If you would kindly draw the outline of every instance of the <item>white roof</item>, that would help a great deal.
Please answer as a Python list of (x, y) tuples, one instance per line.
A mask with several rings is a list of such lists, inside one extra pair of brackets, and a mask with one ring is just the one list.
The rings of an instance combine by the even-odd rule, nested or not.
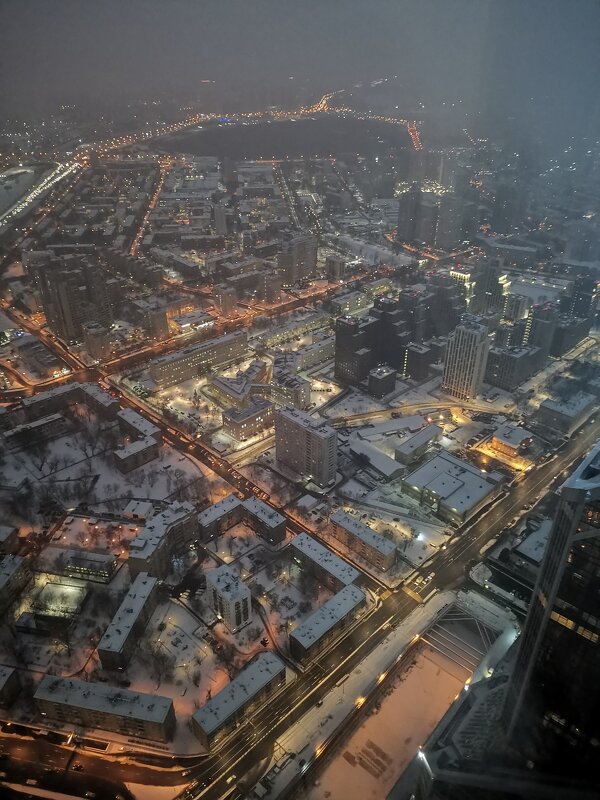
[(440, 453), (432, 458), (419, 468), (404, 479), (406, 484), (420, 490), (427, 490), (437, 495), (454, 511), (462, 514), (477, 504), (490, 493), (502, 477), (496, 473), (484, 473), (469, 463), (447, 453)]
[(232, 716), (240, 709), (245, 707), (275, 676), (285, 672), (285, 665), (274, 653), (263, 653), (242, 670), (240, 674), (226, 687), (213, 697), (193, 715), (193, 720), (206, 734), (210, 734), (218, 729)]
[(203, 527), (208, 526), (225, 515), (229, 514), (242, 505), (242, 501), (234, 494), (231, 494), (199, 513), (198, 518), (199, 524)]
[(565, 416), (574, 418), (585, 411), (591, 406), (595, 404), (596, 401), (594, 396), (583, 392), (579, 392), (567, 400), (554, 399), (550, 398), (545, 400), (541, 403), (541, 407), (557, 412)]
[(298, 425), (310, 430), (320, 437), (324, 439), (336, 434), (335, 429), (330, 426), (326, 419), (319, 417), (312, 417), (306, 413), (290, 406), (286, 406), (279, 409), (276, 413), (276, 420), (279, 418), (284, 418), (293, 422)]
[(285, 518), (278, 512), (255, 496), (252, 496), (242, 502), (247, 511), (264, 525), (273, 528), (285, 523)]
[(350, 443), (350, 449), (353, 454), (360, 454), (368, 457), (371, 466), (380, 474), (387, 478), (391, 478), (397, 474), (403, 469), (402, 465), (371, 444), (367, 442), (356, 439)]
[(328, 631), (365, 601), (365, 593), (354, 585), (350, 584), (344, 587), (300, 625), (290, 634), (306, 649), (322, 638)]
[(17, 529), (16, 527), (8, 525), (0, 525), (0, 542), (5, 542), (7, 538), (9, 538)]
[(505, 424), (496, 429), (492, 437), (497, 440), (505, 443), (514, 447), (520, 446), (522, 442), (532, 437), (531, 433), (523, 428), (515, 425)]
[(330, 520), (333, 524), (338, 525), (351, 533), (364, 542), (368, 546), (385, 556), (392, 554), (396, 548), (395, 544), (378, 533), (374, 531), (361, 520), (345, 511), (340, 509), (330, 516)]
[(434, 439), (442, 434), (442, 427), (431, 423), (402, 441), (396, 448), (397, 451), (406, 455), (410, 455), (418, 448)]
[(133, 441), (121, 448), (114, 451), (114, 456), (118, 459), (122, 460), (136, 453), (142, 452), (153, 447), (157, 446), (156, 440), (151, 438), (145, 438), (139, 440)]
[(246, 341), (247, 337), (246, 331), (237, 331), (232, 333), (222, 335), (188, 347), (180, 350), (175, 351), (153, 359), (152, 364), (156, 366), (165, 363), (176, 362), (194, 354), (210, 350), (216, 346), (221, 346), (233, 341), (240, 339)]
[(129, 556), (147, 559), (161, 543), (163, 538), (167, 535), (171, 526), (187, 517), (190, 513), (194, 513), (194, 508), (188, 501), (171, 506), (148, 521), (140, 533), (129, 543)]
[(81, 386), (85, 394), (87, 394), (100, 404), (106, 407), (113, 405), (118, 405), (117, 399), (97, 385), (93, 383), (83, 383)]
[(41, 403), (51, 398), (63, 395), (67, 395), (79, 388), (79, 384), (75, 383), (66, 383), (58, 386), (52, 389), (41, 392), (30, 397), (23, 398), (22, 402), (23, 406), (28, 407)]
[(117, 653), (121, 651), (140, 615), (148, 599), (157, 585), (157, 579), (145, 573), (140, 573), (133, 582), (121, 604), (103, 635), (98, 645), (98, 649)]
[(153, 513), (154, 509), (152, 503), (148, 501), (131, 500), (127, 505), (123, 511), (123, 517), (128, 517), (148, 519)]
[(113, 687), (102, 683), (96, 683), (69, 678), (62, 678), (46, 675), (39, 683), (34, 699), (46, 701), (74, 708), (81, 708), (122, 717), (126, 717), (160, 723), (164, 722), (173, 706), (171, 698)]
[(145, 437), (153, 437), (158, 433), (160, 433), (160, 429), (136, 411), (129, 408), (120, 410), (117, 414), (117, 417), (127, 423)]
[(209, 571), (206, 575), (207, 582), (217, 589), (220, 595), (231, 601), (248, 597), (250, 593), (248, 588), (237, 573), (227, 564), (224, 564), (219, 567)]
[(313, 561), (320, 567), (328, 572), (335, 578), (345, 585), (351, 584), (358, 579), (360, 572), (339, 557), (328, 548), (317, 541), (308, 534), (304, 532), (296, 536), (292, 542), (291, 546)]
[(538, 528), (530, 533), (515, 549), (516, 552), (528, 560), (536, 564), (541, 564), (553, 523), (552, 519), (544, 519)]

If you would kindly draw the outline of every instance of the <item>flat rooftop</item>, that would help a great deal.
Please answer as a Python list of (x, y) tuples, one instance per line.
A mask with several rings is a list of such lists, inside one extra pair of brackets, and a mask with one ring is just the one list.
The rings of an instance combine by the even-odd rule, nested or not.
[(404, 482), (413, 488), (421, 491), (426, 490), (438, 496), (454, 511), (462, 514), (478, 504), (491, 492), (501, 479), (501, 475), (497, 473), (484, 473), (469, 463), (447, 453), (439, 453), (405, 478)]
[(359, 571), (339, 557), (328, 548), (304, 532), (297, 535), (291, 543), (291, 547), (297, 550), (327, 572), (344, 585), (348, 585), (353, 583), (358, 579), (360, 575)]
[(264, 653), (258, 655), (256, 659), (243, 669), (239, 675), (226, 687), (213, 697), (193, 715), (193, 719), (200, 728), (208, 735), (219, 729), (231, 717), (239, 710), (244, 708), (272, 679), (281, 674), (285, 674), (286, 666), (274, 653)]
[(121, 651), (147, 602), (157, 585), (157, 579), (141, 572), (134, 580), (121, 604), (99, 642), (98, 649), (117, 653)]
[(395, 543), (387, 539), (372, 529), (361, 520), (355, 516), (343, 510), (339, 510), (330, 515), (330, 520), (333, 524), (338, 525), (348, 531), (361, 540), (368, 546), (385, 556), (391, 555), (396, 549)]
[(583, 392), (579, 392), (566, 400), (562, 400), (557, 398), (550, 398), (545, 400), (541, 403), (540, 407), (559, 413), (565, 416), (575, 418), (586, 410), (597, 401), (593, 395)]
[(339, 622), (365, 601), (365, 593), (354, 585), (350, 584), (344, 587), (335, 595), (324, 604), (290, 634), (306, 649), (310, 648), (313, 644), (317, 642)]
[(510, 424), (506, 424), (501, 426), (494, 431), (493, 438), (497, 440), (513, 447), (518, 447), (527, 440), (532, 438), (532, 434), (524, 428)]
[(62, 678), (46, 675), (40, 682), (34, 696), (34, 700), (42, 700), (73, 708), (83, 708), (105, 714), (138, 719), (158, 723), (164, 722), (172, 708), (172, 699), (162, 696), (131, 691), (126, 689), (112, 687), (102, 683), (96, 683), (69, 678)]
[(120, 410), (116, 416), (137, 430), (141, 436), (148, 437), (153, 437), (160, 433), (160, 429), (136, 411), (129, 408)]
[(224, 597), (231, 601), (238, 599), (242, 599), (248, 596), (249, 590), (238, 574), (227, 564), (224, 564), (219, 567), (209, 571), (206, 575), (207, 581)]
[(396, 450), (408, 456), (423, 445), (441, 436), (443, 431), (441, 427), (434, 424), (430, 424), (405, 439), (397, 445)]

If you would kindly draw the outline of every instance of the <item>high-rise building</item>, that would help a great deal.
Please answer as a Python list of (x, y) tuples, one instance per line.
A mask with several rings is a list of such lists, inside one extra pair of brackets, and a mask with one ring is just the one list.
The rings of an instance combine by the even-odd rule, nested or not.
[(338, 281), (344, 277), (346, 266), (346, 260), (340, 256), (332, 255), (326, 256), (325, 267), (327, 278), (331, 281)]
[(335, 481), (337, 466), (337, 432), (323, 418), (314, 418), (296, 408), (287, 407), (277, 410), (275, 417), (276, 459), (301, 475), (324, 487), (330, 485)]
[(56, 256), (48, 252), (29, 263), (28, 269), (39, 289), (42, 305), (49, 327), (62, 339), (71, 343), (82, 339), (84, 323), (94, 322), (107, 326), (112, 322), (112, 315), (106, 288), (106, 275), (101, 265), (86, 256), (76, 255)]
[(467, 400), (475, 398), (480, 391), (483, 383), (488, 356), (489, 348), (488, 328), (477, 317), (470, 315), (465, 315), (461, 323), (449, 337), (442, 381), (442, 391), (461, 400)]
[(225, 284), (219, 284), (213, 288), (214, 301), (217, 308), (223, 316), (233, 316), (237, 309), (237, 294), (236, 289)]
[(598, 289), (598, 282), (596, 278), (584, 276), (578, 276), (574, 282), (570, 292), (562, 297), (560, 303), (560, 311), (579, 318), (593, 319), (596, 314), (599, 294)]
[(497, 233), (506, 234), (513, 232), (522, 221), (525, 215), (527, 202), (525, 191), (522, 185), (514, 181), (512, 182), (503, 182), (498, 185), (496, 190), (491, 222), (493, 230)]
[(419, 800), (514, 800), (594, 800), (600, 796), (598, 754), (600, 747), (600, 690), (597, 677), (600, 670), (600, 618), (598, 600), (600, 593), (600, 442), (594, 448), (559, 489), (553, 522), (529, 611), (521, 635), (489, 678), (473, 683), (438, 726), (421, 755), (423, 766), (416, 795)]
[(415, 238), (418, 242), (422, 242), (431, 246), (435, 245), (438, 222), (439, 209), (437, 199), (432, 193), (421, 193), (415, 230)]
[(503, 313), (510, 288), (510, 280), (497, 259), (482, 259), (473, 274), (474, 286), (473, 296), (469, 308), (472, 313), (481, 315)]
[(447, 272), (439, 271), (431, 275), (427, 282), (426, 288), (429, 295), (428, 306), (428, 311), (430, 323), (429, 328), (436, 335), (446, 335), (457, 326), (466, 310), (466, 297), (465, 284), (458, 282)]
[(282, 271), (285, 284), (290, 285), (298, 282), (316, 273), (318, 241), (316, 236), (301, 234), (296, 235), (284, 234), (281, 244), (281, 248), (278, 257), (278, 266)]
[(439, 213), (436, 238), (436, 246), (444, 250), (452, 250), (458, 246), (463, 237), (463, 202), (461, 198), (454, 193), (448, 193), (441, 197), (439, 205)]
[(397, 240), (401, 242), (410, 242), (415, 240), (420, 206), (420, 193), (417, 188), (413, 188), (400, 195), (398, 202), (398, 213)]

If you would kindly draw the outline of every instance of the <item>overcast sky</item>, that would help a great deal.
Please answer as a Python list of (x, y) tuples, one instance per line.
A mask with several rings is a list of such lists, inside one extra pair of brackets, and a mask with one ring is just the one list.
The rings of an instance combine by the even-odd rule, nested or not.
[(92, 103), (124, 98), (144, 99), (161, 96), (192, 97), (201, 79), (216, 80), (218, 86), (249, 88), (283, 81), (290, 76), (332, 88), (385, 75), (400, 74), (408, 97), (432, 103), (459, 97), (483, 108), (496, 108), (502, 113), (554, 115), (564, 124), (567, 116), (577, 129), (597, 119), (600, 78), (600, 2), (594, 0), (337, 0), (0, 0), (0, 100), (5, 115), (26, 110), (35, 112), (86, 98)]

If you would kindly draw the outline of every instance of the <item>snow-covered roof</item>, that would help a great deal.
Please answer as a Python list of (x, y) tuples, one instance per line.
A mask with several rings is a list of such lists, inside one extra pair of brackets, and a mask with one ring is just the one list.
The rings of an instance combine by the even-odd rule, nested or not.
[(118, 405), (117, 399), (97, 385), (93, 383), (82, 383), (81, 386), (83, 392), (92, 398), (98, 403), (106, 407), (110, 407), (112, 405)]
[(276, 418), (284, 418), (307, 429), (319, 437), (324, 439), (328, 438), (336, 432), (327, 421), (327, 420), (321, 417), (312, 417), (308, 414), (300, 410), (289, 406), (280, 408), (277, 412)]
[(504, 424), (495, 430), (493, 437), (496, 440), (504, 443), (513, 447), (519, 447), (523, 442), (532, 437), (531, 433), (523, 428), (512, 424)]
[(290, 637), (294, 637), (306, 650), (317, 642), (340, 621), (365, 601), (365, 596), (362, 590), (351, 584), (344, 587), (293, 631), (291, 632)]
[(515, 552), (534, 564), (541, 564), (552, 526), (552, 519), (545, 519), (536, 530), (532, 531), (515, 549)]
[(75, 383), (66, 383), (58, 386), (52, 389), (41, 392), (30, 397), (23, 398), (22, 403), (24, 407), (30, 407), (42, 403), (51, 398), (69, 394), (79, 388), (80, 385)]
[(134, 580), (121, 604), (99, 642), (97, 649), (117, 653), (121, 651), (138, 620), (149, 598), (154, 591), (157, 584), (157, 579), (141, 572)]
[(231, 494), (199, 513), (198, 518), (199, 524), (203, 527), (208, 526), (225, 515), (231, 513), (236, 509), (242, 505), (242, 501), (234, 494)]
[(374, 531), (361, 520), (345, 511), (340, 509), (330, 516), (330, 522), (343, 528), (361, 540), (369, 547), (380, 553), (384, 556), (388, 556), (394, 552), (396, 548), (395, 544), (378, 533)]
[(296, 549), (311, 560), (321, 568), (328, 572), (341, 583), (346, 585), (354, 583), (360, 575), (359, 571), (340, 558), (328, 548), (317, 541), (304, 531), (295, 537), (290, 546)]
[(490, 493), (502, 477), (497, 473), (484, 473), (469, 463), (447, 453), (439, 453), (404, 479), (404, 483), (418, 490), (426, 490), (442, 498), (447, 506), (451, 507), (453, 511), (463, 514), (481, 502), (486, 495)]
[(396, 451), (408, 456), (412, 455), (412, 453), (423, 445), (438, 437), (442, 434), (442, 428), (434, 424), (430, 424), (405, 439), (396, 447)]
[(362, 455), (368, 458), (370, 466), (377, 472), (386, 478), (390, 479), (397, 475), (403, 469), (402, 465), (388, 456), (372, 444), (356, 438), (350, 445), (350, 451), (355, 455)]
[(166, 363), (177, 362), (189, 356), (209, 350), (213, 348), (217, 345), (224, 345), (229, 342), (239, 339), (246, 340), (247, 336), (246, 331), (238, 331), (230, 333), (195, 344), (183, 349), (174, 351), (153, 359), (152, 364), (155, 366)]
[(248, 512), (264, 526), (274, 528), (285, 523), (285, 518), (278, 512), (255, 496), (252, 496), (243, 501), (243, 505)]
[(562, 414), (563, 416), (575, 418), (589, 408), (595, 404), (596, 400), (593, 395), (583, 392), (579, 392), (566, 400), (562, 400), (557, 398), (549, 398), (543, 401), (540, 407)]
[(117, 417), (125, 422), (137, 431), (142, 437), (154, 437), (160, 433), (160, 429), (136, 411), (129, 408), (120, 410), (117, 414)]
[(245, 707), (275, 677), (285, 672), (285, 665), (274, 653), (262, 653), (246, 667), (241, 672), (232, 682), (211, 699), (193, 715), (194, 722), (208, 735), (219, 729), (231, 717), (239, 710)]
[(123, 517), (127, 518), (148, 519), (153, 513), (153, 505), (150, 501), (131, 500), (127, 505), (123, 511)]
[(159, 723), (164, 722), (172, 708), (172, 699), (163, 696), (132, 691), (107, 685), (103, 683), (96, 683), (69, 678), (63, 678), (47, 675), (39, 683), (34, 699), (54, 703), (73, 708), (84, 708), (101, 713)]
[(274, 404), (265, 398), (256, 396), (252, 398), (252, 403), (246, 407), (240, 408), (231, 407), (223, 410), (223, 417), (236, 422), (242, 422), (267, 411), (274, 408)]
[(121, 448), (114, 451), (115, 458), (122, 460), (127, 458), (136, 453), (143, 452), (151, 448), (156, 447), (157, 443), (155, 439), (149, 438), (145, 438), (133, 441)]
[(207, 582), (215, 588), (221, 596), (231, 601), (248, 597), (250, 591), (238, 574), (227, 564), (224, 564), (219, 567), (209, 571), (206, 575)]
[(185, 519), (189, 514), (194, 513), (194, 507), (188, 502), (174, 504), (148, 521), (140, 533), (130, 542), (129, 549), (130, 557), (146, 559), (156, 550), (173, 525)]
[(0, 542), (4, 542), (17, 530), (14, 526), (6, 525), (0, 525)]

